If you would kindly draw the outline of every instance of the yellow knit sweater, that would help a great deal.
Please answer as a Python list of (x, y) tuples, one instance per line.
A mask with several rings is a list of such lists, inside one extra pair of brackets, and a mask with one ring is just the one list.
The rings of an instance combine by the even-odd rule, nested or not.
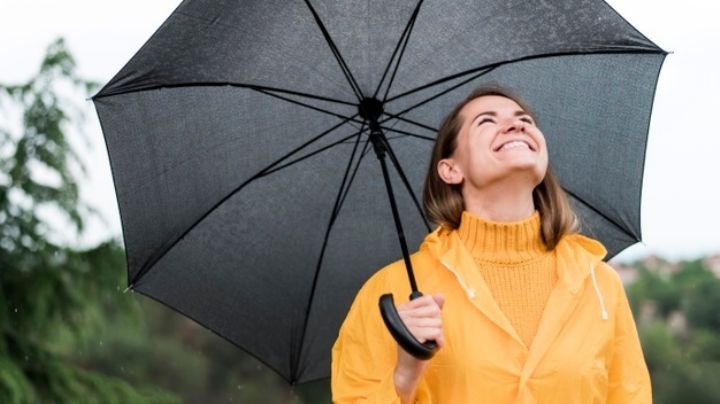
[(458, 232), (465, 245), (473, 257), (478, 269), (499, 306), (528, 348), (536, 334), (544, 308), (557, 279), (555, 264), (555, 256), (551, 251), (547, 251), (541, 236), (539, 212), (535, 211), (528, 219), (516, 222), (504, 223), (487, 221), (465, 210), (462, 215), (461, 222)]

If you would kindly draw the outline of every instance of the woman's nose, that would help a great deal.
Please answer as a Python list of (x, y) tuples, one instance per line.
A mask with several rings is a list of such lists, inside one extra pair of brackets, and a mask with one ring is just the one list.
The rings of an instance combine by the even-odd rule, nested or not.
[(510, 119), (506, 124), (505, 129), (504, 127), (504, 132), (508, 133), (513, 132), (524, 132), (525, 130), (525, 123), (522, 121), (518, 119)]

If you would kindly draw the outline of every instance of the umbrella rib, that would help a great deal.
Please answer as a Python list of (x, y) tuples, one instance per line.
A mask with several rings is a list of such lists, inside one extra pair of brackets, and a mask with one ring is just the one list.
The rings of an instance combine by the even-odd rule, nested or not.
[[(391, 102), (406, 96), (446, 82), (464, 76), (480, 71), (482, 74), (477, 75), (472, 77), (472, 79), (463, 81), (461, 85), (473, 80), (478, 77), (497, 67), (498, 65), (493, 66), (487, 66), (469, 70), (464, 72), (458, 73), (426, 84), (400, 94), (394, 96), (386, 100), (387, 104)], [(459, 84), (450, 88), (453, 89), (459, 87)], [(441, 95), (447, 92), (447, 91), (439, 93)], [(430, 98), (436, 98), (435, 96)], [(403, 111), (403, 113), (407, 111)]]
[(353, 106), (358, 104), (350, 102), (314, 94), (285, 89), (273, 87), (241, 83), (209, 82), (197, 82), (191, 83), (151, 86), (132, 89), (128, 91), (102, 92), (92, 97), (93, 100), (111, 96), (167, 88), (192, 87), (222, 87), (226, 86), (251, 89), (256, 90), (262, 90), (283, 93), (312, 99)]
[[(469, 82), (474, 80), (483, 75), (495, 69), (498, 66), (494, 66), (480, 71), (476, 74), (471, 77), (456, 84), (432, 96), (409, 107), (396, 114), (396, 118), (420, 106), (432, 101), (449, 92)], [(384, 123), (394, 118), (388, 117), (380, 122), (380, 124)]]
[(415, 25), (414, 24), (420, 6), (423, 0), (420, 0), (404, 29), (399, 40), (396, 45), (390, 59), (387, 64), (382, 76), (373, 95), (373, 98), (376, 98), (378, 93), (380, 90), (394, 59), (410, 28), (411, 24)]
[(641, 237), (636, 234), (632, 230), (628, 230), (627, 228), (605, 214), (583, 199), (573, 192), (564, 187), (562, 187), (564, 191), (575, 199), (594, 212), (621, 231), (630, 236), (636, 241), (640, 241)]
[(647, 49), (637, 49), (632, 51), (625, 49), (625, 50), (586, 52), (577, 51), (575, 52), (558, 52), (535, 55), (528, 56), (506, 61), (498, 62), (456, 73), (420, 86), (384, 100), (388, 103), (411, 94), (443, 83), (455, 79), (487, 69), (491, 70), (502, 65), (515, 63), (530, 60), (549, 57), (581, 55), (621, 54), (666, 54), (666, 52), (661, 50), (660, 51)]
[(357, 114), (352, 115), (354, 116), (348, 117), (344, 117), (343, 121), (333, 126), (307, 141), (293, 150), (287, 153), (282, 157), (274, 162), (251, 178), (249, 181), (262, 177), (265, 173), (265, 171), (272, 169), (276, 165), (296, 153), (330, 133), (341, 126), (355, 118)]
[[(339, 202), (335, 208), (334, 207), (333, 213), (335, 216), (339, 215), (339, 212), (344, 203), (345, 197), (348, 194), (350, 187), (354, 181), (356, 174), (363, 156), (364, 151), (366, 150), (369, 142), (369, 137), (367, 137), (364, 144), (361, 152), (352, 174), (351, 175), (349, 181), (343, 182), (341, 186), (342, 196)], [(354, 145), (353, 156), (358, 143), (363, 132), (370, 128), (363, 125), (358, 133), (358, 137), (356, 140), (356, 147)], [(353, 158), (351, 158), (349, 164), (353, 162)]]
[(256, 91), (266, 95), (280, 99), (291, 103), (311, 109), (320, 112), (357, 123), (363, 123), (363, 121), (355, 119), (356, 114), (349, 118), (348, 117), (338, 113), (320, 108), (312, 105), (308, 104), (279, 95), (265, 90), (261, 90), (257, 89)]
[(358, 115), (356, 114), (351, 117), (347, 118), (297, 147), (273, 162), (249, 178), (229, 193), (210, 208), (184, 231), (164, 248), (151, 256), (132, 279), (128, 287), (131, 288), (158, 262), (181, 240), (195, 228), (200, 223), (227, 200), (246, 186), (255, 180), (265, 175), (266, 171), (270, 170), (291, 156), (313, 143), (340, 127)]
[[(363, 157), (373, 149), (366, 147), (363, 149), (362, 156)], [(368, 146), (369, 140), (369, 136), (368, 139), (367, 138), (365, 146)]]
[(412, 199), (426, 227), (428, 232), (430, 232), (431, 228), (426, 218), (422, 208), (407, 178), (395, 154), (393, 149), (388, 141), (385, 138), (384, 141), (385, 145), (389, 153), (388, 154), (394, 166)]
[(340, 52), (313, 6), (311, 5), (309, 0), (304, 0), (310, 10), (323, 35), (339, 65), (359, 101), (362, 101), (364, 97), (360, 88)]
[[(339, 214), (343, 202), (342, 195), (354, 160), (356, 155), (361, 135), (365, 128), (364, 124), (357, 134), (353, 149), (347, 164), (334, 204), (324, 236), (323, 242), (317, 263), (309, 296), (303, 323), (303, 328), (300, 337), (299, 345), (297, 350), (293, 349), (292, 352), (297, 352), (291, 364), (291, 373), (294, 374), (297, 372), (307, 329), (315, 293), (324, 256), (328, 242), (331, 230)], [(346, 185), (349, 189), (351, 182)]]
[[(344, 143), (348, 140), (354, 138), (352, 137), (360, 136), (362, 132), (360, 133), (354, 133), (339, 140), (325, 146), (308, 154), (291, 161), (287, 163), (277, 167), (262, 174), (261, 177), (267, 176), (297, 163), (331, 148), (339, 144)], [(362, 129), (363, 132), (367, 129)]]
[(248, 86), (268, 91), (284, 93), (318, 100), (336, 103), (346, 105), (352, 106), (356, 106), (356, 103), (350, 102), (313, 94), (294, 91), (290, 90), (261, 86)]
[(417, 5), (411, 18), (409, 24), (409, 28), (399, 55), (389, 82), (385, 90), (383, 98), (383, 104), (387, 101), (387, 97), (395, 77), (401, 61), (403, 56), (411, 34), (421, 5), (423, 1), (420, 0)]
[(407, 136), (417, 138), (434, 142), (436, 139), (432, 137), (425, 136), (416, 134), (414, 133), (401, 130), (391, 127), (381, 126), (383, 125), (379, 126), (384, 130), (385, 130), (393, 132)]
[[(409, 137), (406, 135), (398, 135), (394, 136), (387, 136), (387, 139), (390, 140), (400, 139), (402, 138)], [(347, 140), (342, 143), (346, 144), (350, 144), (350, 142), (348, 142)]]
[[(428, 88), (433, 87), (451, 80), (465, 76), (479, 71), (483, 73), (483, 74), (499, 66), (504, 63), (500, 63), (492, 65), (485, 66), (474, 69), (468, 70), (463, 72), (448, 76), (442, 79), (436, 80), (434, 81), (397, 95), (390, 98), (385, 101), (388, 103), (416, 92), (424, 90)], [(477, 75), (472, 77), (475, 79), (481, 75)], [(464, 84), (472, 80), (468, 80), (463, 82)]]
[[(369, 136), (365, 141), (363, 149), (354, 169), (350, 179), (349, 184), (352, 184), (356, 175), (361, 162), (367, 153), (372, 149), (368, 148), (369, 142)], [(346, 197), (349, 193), (350, 185), (348, 185), (345, 190), (343, 195), (339, 206), (342, 206)]]
[(428, 130), (434, 133), (438, 133), (438, 129), (418, 122), (413, 120), (408, 119), (401, 116), (386, 112), (385, 110), (383, 113), (388, 116), (392, 118), (397, 119)]

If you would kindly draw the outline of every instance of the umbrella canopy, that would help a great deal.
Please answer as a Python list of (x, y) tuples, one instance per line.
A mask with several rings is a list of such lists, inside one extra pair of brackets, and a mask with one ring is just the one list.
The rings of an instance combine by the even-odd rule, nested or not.
[(371, 0), (243, 1), (185, 0), (124, 68), (93, 98), (105, 136), (119, 204), (131, 287), (186, 315), (260, 359), (292, 383), (328, 377), (331, 344), (358, 288), (375, 270), (401, 256), (380, 166), (372, 155), (369, 124), (359, 105), (383, 110), (377, 121), (403, 174), (391, 176), (410, 249), (416, 247), (429, 230), (417, 205), (438, 125), (445, 114), (475, 87), (494, 82), (515, 89), (533, 106), (547, 140), (551, 164), (584, 224), (584, 232), (603, 241), (612, 255), (640, 239), (640, 201), (645, 148), (654, 91), (665, 52), (641, 34), (603, 1), (578, 0), (426, 1)]

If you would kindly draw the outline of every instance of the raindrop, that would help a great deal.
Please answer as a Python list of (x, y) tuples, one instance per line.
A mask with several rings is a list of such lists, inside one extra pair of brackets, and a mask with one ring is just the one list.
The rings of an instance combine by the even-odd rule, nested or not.
[(24, 358), (24, 359), (26, 362), (29, 361), (29, 357), (26, 355)]
[(99, 345), (103, 346), (101, 345), (103, 345), (103, 341), (101, 339), (99, 342)]
[(244, 386), (243, 385), (239, 385), (237, 386), (238, 390), (242, 390)]
[(16, 306), (14, 309), (15, 314), (16, 313), (18, 312), (18, 308)]

